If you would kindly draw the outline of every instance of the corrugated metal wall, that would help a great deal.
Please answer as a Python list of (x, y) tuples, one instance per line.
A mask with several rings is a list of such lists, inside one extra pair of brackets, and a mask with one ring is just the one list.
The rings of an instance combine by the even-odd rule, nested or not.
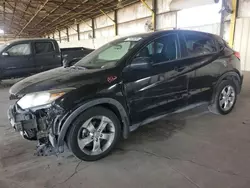
[(220, 25), (219, 23), (215, 23), (215, 24), (202, 25), (198, 26), (184, 27), (181, 28), (183, 29), (192, 30), (205, 32), (219, 35), (220, 31)]
[(238, 18), (236, 21), (235, 39), (234, 42), (234, 49), (239, 52), (240, 52), (241, 56), (241, 66), (242, 70), (249, 71), (250, 71), (250, 45), (249, 47), (250, 41), (250, 18)]
[[(82, 46), (92, 48), (97, 48), (105, 43), (120, 37), (138, 33), (146, 32), (145, 23), (151, 21), (151, 12), (141, 3), (137, 3), (119, 10), (118, 11), (118, 30), (119, 36), (114, 36), (114, 30), (113, 23), (105, 16), (101, 16), (95, 19), (96, 38), (91, 40), (90, 36), (92, 35), (92, 29), (87, 25), (91, 25), (91, 20), (80, 24), (80, 41), (78, 41), (76, 26), (69, 27), (70, 42), (65, 42), (60, 43), (60, 47), (69, 47)], [(157, 30), (179, 28), (195, 30), (207, 32), (215, 34), (219, 34), (220, 30), (220, 24), (217, 18), (210, 22), (206, 22), (207, 13), (205, 14), (200, 13), (200, 18), (203, 15), (204, 22), (199, 23), (194, 20), (197, 16), (193, 18), (189, 16), (184, 16), (189, 18), (188, 22), (184, 20), (183, 24), (180, 23), (181, 16), (179, 11), (172, 11), (174, 10), (183, 8), (186, 10), (192, 7), (206, 4), (209, 7), (213, 6), (213, 0), (206, 0), (202, 1), (198, 0), (158, 0), (157, 19)], [(236, 22), (236, 29), (235, 34), (234, 49), (241, 53), (242, 70), (250, 71), (250, 46), (249, 48), (250, 40), (250, 0), (239, 0), (238, 18)], [(224, 39), (228, 40), (229, 36), (229, 20), (225, 25)], [(214, 9), (211, 9), (212, 14), (216, 16), (219, 11)], [(57, 30), (54, 35), (57, 40), (59, 40), (59, 34)], [(61, 31), (61, 36), (65, 38), (65, 31)], [(147, 4), (152, 5), (152, 0), (147, 0)], [(113, 19), (114, 13), (109, 13), (109, 14)], [(197, 12), (201, 11), (202, 7), (199, 11), (192, 11), (198, 14)], [(54, 34), (50, 34), (51, 39)]]
[[(113, 23), (107, 16), (100, 16), (94, 19), (95, 27), (95, 39), (92, 39), (92, 30), (90, 26), (92, 25), (91, 20), (87, 21), (87, 23), (81, 23), (79, 29), (80, 27), (80, 42), (75, 30), (77, 26), (71, 26), (75, 29), (69, 29), (69, 42), (63, 39), (59, 46), (63, 47), (67, 47), (82, 46), (91, 48), (95, 48), (99, 47), (105, 43), (114, 39), (122, 36), (126, 36), (138, 33), (148, 32), (148, 27), (147, 29), (146, 23), (151, 23), (152, 18), (151, 15), (151, 11), (146, 8), (141, 2), (128, 6), (118, 10), (117, 12), (118, 32), (118, 36), (115, 36), (115, 32), (114, 28)], [(181, 16), (176, 16), (180, 11), (173, 11), (173, 7), (176, 5), (183, 5), (182, 9), (190, 7), (190, 2), (192, 1), (191, 6), (204, 5), (210, 6), (213, 0), (206, 0), (201, 2), (200, 0), (158, 0), (157, 3), (157, 21), (156, 30), (162, 30), (178, 28), (190, 29), (208, 32), (216, 34), (219, 34), (219, 24), (213, 21), (208, 24), (205, 21), (195, 25), (191, 20), (195, 20), (193, 18), (184, 22), (189, 24), (184, 26), (176, 24), (181, 20), (182, 20)], [(152, 0), (146, 0), (147, 4), (152, 7)], [(112, 18), (114, 18), (114, 11), (108, 14)], [(213, 10), (213, 14), (218, 14), (219, 10)], [(61, 32), (61, 36), (65, 39), (65, 32)], [(203, 15), (204, 20), (208, 15)], [(194, 12), (198, 12), (199, 15), (199, 11), (191, 11)], [(171, 5), (173, 6), (171, 10)], [(189, 2), (187, 5), (187, 1)]]

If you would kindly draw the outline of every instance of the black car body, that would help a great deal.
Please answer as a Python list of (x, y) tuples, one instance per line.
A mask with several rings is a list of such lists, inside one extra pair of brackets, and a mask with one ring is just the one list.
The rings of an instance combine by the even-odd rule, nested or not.
[(63, 64), (63, 58), (67, 62), (71, 61), (75, 58), (81, 58), (85, 56), (93, 50), (82, 48), (66, 48), (61, 50), (58, 45), (57, 41), (53, 39), (19, 39), (21, 40), (16, 40), (9, 42), (5, 44), (0, 47), (0, 79), (16, 78), (21, 77), (27, 76), (32, 74), (41, 72), (62, 66)]
[[(126, 139), (129, 133), (145, 123), (187, 107), (202, 102), (208, 102), (209, 108), (212, 112), (226, 114), (231, 111), (236, 101), (237, 95), (240, 92), (243, 78), (240, 67), (239, 54), (233, 51), (220, 37), (210, 34), (200, 32), (179, 30), (163, 31), (132, 36), (119, 39), (107, 44), (93, 52), (84, 58), (73, 67), (55, 69), (26, 78), (13, 86), (10, 90), (11, 97), (20, 99), (15, 105), (11, 107), (8, 113), (12, 126), (26, 138), (48, 145), (52, 145), (58, 152), (64, 152), (64, 144), (66, 140), (72, 152), (78, 157), (84, 160), (95, 160), (105, 156), (113, 148), (121, 133)], [(98, 134), (104, 130), (91, 126), (104, 123), (108, 127), (113, 140), (108, 148), (94, 149), (100, 146), (102, 134)], [(78, 130), (82, 131), (80, 135), (85, 135), (93, 144), (91, 151), (79, 150), (79, 146), (75, 146), (85, 137), (81, 136), (76, 140)], [(86, 117), (90, 123), (80, 130), (79, 126), (87, 122)], [(44, 105), (41, 100), (48, 100)], [(87, 144), (87, 148), (91, 148), (91, 144)], [(93, 130), (88, 130), (89, 125)]]

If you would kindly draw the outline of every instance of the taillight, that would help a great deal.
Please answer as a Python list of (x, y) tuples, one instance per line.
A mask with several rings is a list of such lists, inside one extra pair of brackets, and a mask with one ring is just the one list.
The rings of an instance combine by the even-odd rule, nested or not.
[(240, 53), (238, 52), (234, 52), (234, 54), (239, 60), (240, 58)]

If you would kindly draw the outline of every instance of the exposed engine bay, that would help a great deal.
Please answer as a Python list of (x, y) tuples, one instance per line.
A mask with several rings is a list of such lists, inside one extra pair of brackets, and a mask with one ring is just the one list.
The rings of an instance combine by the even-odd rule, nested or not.
[(55, 154), (59, 153), (56, 141), (59, 133), (58, 128), (58, 120), (62, 117), (63, 111), (60, 107), (57, 108), (53, 107), (37, 109), (32, 110), (28, 109), (24, 110), (19, 107), (17, 103), (16, 105), (11, 106), (8, 112), (8, 117), (10, 121), (13, 128), (22, 135), (23, 138), (34, 141), (38, 141), (37, 149), (35, 154), (39, 156)]

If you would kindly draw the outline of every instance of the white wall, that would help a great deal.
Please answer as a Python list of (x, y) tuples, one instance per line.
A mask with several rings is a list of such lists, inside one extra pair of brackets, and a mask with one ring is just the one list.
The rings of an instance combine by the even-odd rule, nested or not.
[(250, 10), (249, 12), (250, 8), (250, 1), (248, 0), (239, 0), (239, 6), (238, 13), (238, 17), (243, 18), (250, 17)]
[(173, 0), (170, 5), (170, 9), (173, 10), (180, 10), (190, 8), (197, 6), (207, 5), (212, 4), (214, 4), (214, 0)]
[[(151, 22), (152, 18), (151, 13), (141, 2), (119, 9), (117, 13), (118, 21), (118, 31), (119, 35), (115, 37), (115, 32), (113, 22), (106, 16), (101, 16), (94, 19), (96, 38), (92, 40), (92, 28), (88, 26), (92, 24), (90, 20), (80, 24), (80, 36), (81, 40), (79, 42), (76, 30), (76, 26), (69, 27), (70, 42), (63, 41), (60, 45), (62, 47), (67, 47), (82, 46), (92, 48), (97, 48), (105, 43), (120, 37), (138, 33), (148, 32), (145, 26), (145, 22)], [(158, 30), (178, 28), (195, 30), (218, 34), (220, 33), (220, 14), (218, 13), (221, 7), (221, 4), (214, 4), (214, 0), (157, 0), (157, 22), (156, 29)], [(236, 23), (234, 46), (235, 50), (241, 53), (242, 70), (246, 70), (250, 71), (250, 45), (250, 0), (239, 0), (238, 16)], [(225, 25), (224, 39), (229, 41), (230, 16), (229, 16)], [(111, 11), (108, 15), (113, 19), (115, 14)], [(56, 31), (54, 35), (57, 40), (59, 40), (59, 35)], [(152, 8), (152, 0), (147, 0), (147, 2)], [(61, 32), (61, 36), (65, 38), (65, 32)], [(53, 33), (48, 36), (52, 38)]]
[(156, 24), (157, 30), (172, 29), (176, 28), (177, 27), (176, 22), (177, 24), (177, 13), (175, 12), (169, 12), (171, 13), (166, 13), (158, 15), (157, 18)]
[(250, 71), (250, 10), (250, 1), (248, 0), (239, 0), (238, 17), (236, 21), (235, 33), (234, 40), (234, 49), (239, 52), (240, 52), (241, 58), (241, 66), (242, 70)]
[[(76, 25), (72, 26), (72, 28), (69, 28), (69, 42), (62, 40), (61, 47), (69, 47), (80, 46), (92, 48), (96, 48), (110, 41), (122, 36), (126, 36), (138, 33), (148, 32), (149, 30), (146, 25), (146, 23), (151, 23), (152, 21), (151, 11), (146, 8), (141, 2), (139, 2), (121, 9), (117, 10), (118, 36), (115, 36), (114, 24), (107, 16), (103, 15), (98, 17), (94, 19), (95, 29), (95, 39), (92, 39), (93, 35), (91, 25), (92, 27), (92, 21), (88, 20), (84, 22), (79, 25), (80, 33), (80, 41), (78, 41), (78, 36), (76, 30)], [(156, 19), (157, 21), (156, 30), (166, 30), (170, 29), (179, 28), (191, 29), (219, 34), (219, 17), (218, 10), (213, 8), (211, 9), (204, 7), (214, 15), (217, 15), (213, 17), (210, 14), (210, 20), (201, 21), (206, 19), (207, 14), (203, 14), (201, 17), (201, 13), (204, 12), (201, 5), (208, 5), (210, 7), (217, 6), (214, 4), (212, 5), (213, 0), (192, 0), (192, 3), (190, 0), (158, 0), (157, 3), (157, 15)], [(190, 5), (195, 6), (199, 5), (201, 10), (199, 12), (199, 7), (195, 10), (197, 14), (193, 14), (193, 18), (183, 21), (182, 11), (172, 11), (177, 9), (176, 6), (186, 8), (187, 11)], [(152, 0), (146, 0), (147, 4), (152, 8)], [(107, 14), (114, 20), (114, 11)], [(63, 39), (65, 37), (66, 31), (60, 33)], [(196, 23), (197, 17), (200, 17), (200, 22)], [(58, 40), (59, 36), (55, 34), (55, 38)], [(183, 25), (182, 23), (188, 23), (187, 25)], [(187, 1), (190, 3), (187, 5)], [(188, 16), (184, 16), (184, 18)]]
[(239, 52), (240, 52), (241, 56), (241, 66), (242, 70), (245, 70), (250, 71), (250, 45), (249, 47), (250, 41), (250, 18), (238, 18), (236, 21), (235, 39), (234, 42), (234, 49)]
[[(69, 36), (70, 42), (64, 41), (60, 42), (60, 47), (82, 47), (80, 46), (91, 48), (97, 48), (108, 42), (120, 37), (123, 36), (131, 35), (131, 34), (147, 32), (145, 25), (146, 21), (151, 22), (152, 18), (151, 17), (151, 11), (146, 8), (142, 3), (137, 3), (132, 5), (131, 5), (118, 10), (117, 13), (118, 31), (119, 35), (115, 36), (114, 24), (107, 16), (103, 15), (98, 17), (94, 19), (95, 29), (95, 39), (92, 39), (93, 35), (92, 32), (92, 27), (91, 29), (92, 24), (91, 20), (84, 22), (79, 25), (80, 33), (80, 42), (78, 39), (77, 33), (69, 29)], [(114, 20), (114, 11), (107, 14)], [(152, 5), (152, 0), (145, 1), (150, 5)], [(169, 27), (173, 27), (173, 24), (169, 24), (168, 23)], [(160, 27), (164, 28), (163, 23)], [(61, 36), (63, 34), (61, 31)], [(159, 1), (165, 1), (161, 0)], [(175, 21), (172, 22), (175, 23)]]

